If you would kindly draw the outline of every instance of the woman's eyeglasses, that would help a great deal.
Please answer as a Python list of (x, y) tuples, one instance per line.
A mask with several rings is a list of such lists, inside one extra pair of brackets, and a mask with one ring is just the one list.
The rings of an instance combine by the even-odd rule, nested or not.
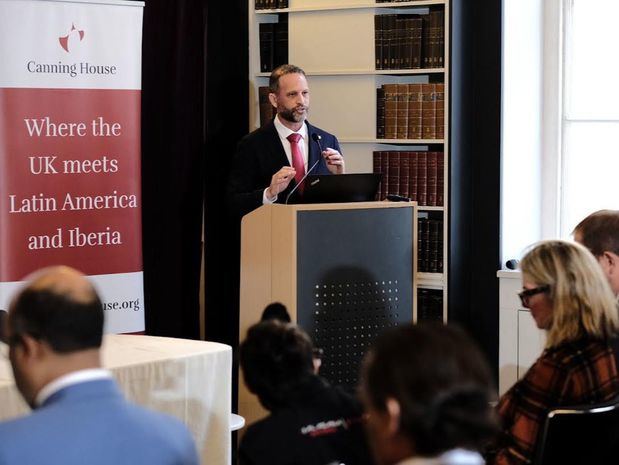
[(546, 292), (550, 289), (550, 285), (543, 285), (530, 289), (525, 289), (518, 294), (519, 297), (523, 306), (527, 308), (529, 307), (529, 301), (531, 297), (537, 294)]

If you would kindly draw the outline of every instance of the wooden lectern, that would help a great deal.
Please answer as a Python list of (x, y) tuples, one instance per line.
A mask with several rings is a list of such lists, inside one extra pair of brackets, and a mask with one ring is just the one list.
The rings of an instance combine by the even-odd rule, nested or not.
[[(334, 385), (356, 387), (361, 359), (376, 335), (385, 328), (416, 320), (416, 293), (415, 278), (417, 259), (417, 208), (415, 202), (359, 202), (355, 203), (288, 205), (275, 204), (262, 206), (242, 219), (241, 247), (240, 318), (239, 336), (243, 340), (249, 327), (259, 321), (266, 304), (277, 301), (286, 305), (292, 320), (301, 326), (324, 352), (320, 374)], [(249, 424), (265, 415), (256, 397), (248, 392), (239, 375), (239, 412)]]

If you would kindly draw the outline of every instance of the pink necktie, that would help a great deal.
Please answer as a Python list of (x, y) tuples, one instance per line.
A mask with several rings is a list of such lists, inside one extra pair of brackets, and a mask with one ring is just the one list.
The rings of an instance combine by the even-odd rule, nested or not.
[[(303, 157), (302, 149), (299, 145), (299, 141), (301, 140), (302, 136), (297, 133), (291, 133), (287, 138), (291, 145), (292, 161), (292, 165), (295, 170), (295, 181), (299, 184), (303, 178), (305, 174), (305, 165)], [(297, 189), (302, 193), (305, 186), (301, 185)]]

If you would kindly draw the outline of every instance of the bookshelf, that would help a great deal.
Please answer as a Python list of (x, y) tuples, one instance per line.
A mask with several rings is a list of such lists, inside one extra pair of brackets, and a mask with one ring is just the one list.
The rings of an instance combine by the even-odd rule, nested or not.
[[(442, 319), (446, 322), (448, 301), (447, 289), (449, 212), (449, 74), (449, 26), (450, 0), (426, 0), (384, 3), (372, 3), (355, 0), (289, 0), (288, 8), (261, 10), (254, 9), (254, 0), (249, 0), (249, 30), (250, 132), (260, 125), (258, 87), (268, 85), (268, 74), (260, 70), (260, 54), (259, 23), (288, 22), (288, 62), (299, 66), (306, 71), (311, 93), (311, 106), (309, 119), (312, 123), (336, 135), (341, 143), (348, 173), (372, 172), (373, 168), (373, 151), (438, 151), (444, 153), (444, 185), (442, 206), (419, 205), (419, 218), (442, 221), (442, 273), (422, 272), (417, 273), (418, 287), (442, 295)], [(443, 67), (437, 68), (377, 70), (375, 62), (375, 16), (386, 14), (404, 15), (413, 14), (426, 15), (437, 9), (444, 11), (444, 56)], [(445, 93), (444, 139), (376, 139), (377, 115), (376, 89), (385, 84), (427, 84), (436, 82), (444, 83)]]

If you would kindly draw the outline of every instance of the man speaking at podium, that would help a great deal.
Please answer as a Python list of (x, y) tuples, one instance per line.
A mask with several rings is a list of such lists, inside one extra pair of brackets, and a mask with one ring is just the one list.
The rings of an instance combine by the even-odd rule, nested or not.
[(277, 67), (271, 74), (269, 81), (269, 101), (278, 112), (274, 120), (244, 137), (239, 144), (229, 180), (229, 197), (236, 212), (242, 216), (264, 204), (294, 202), (301, 196), (304, 188), (302, 181), (307, 174), (343, 174), (345, 170), (345, 163), (340, 151), (339, 144), (335, 136), (309, 124), (306, 120), (309, 109), (310, 93), (304, 70), (296, 66), (288, 64)]

